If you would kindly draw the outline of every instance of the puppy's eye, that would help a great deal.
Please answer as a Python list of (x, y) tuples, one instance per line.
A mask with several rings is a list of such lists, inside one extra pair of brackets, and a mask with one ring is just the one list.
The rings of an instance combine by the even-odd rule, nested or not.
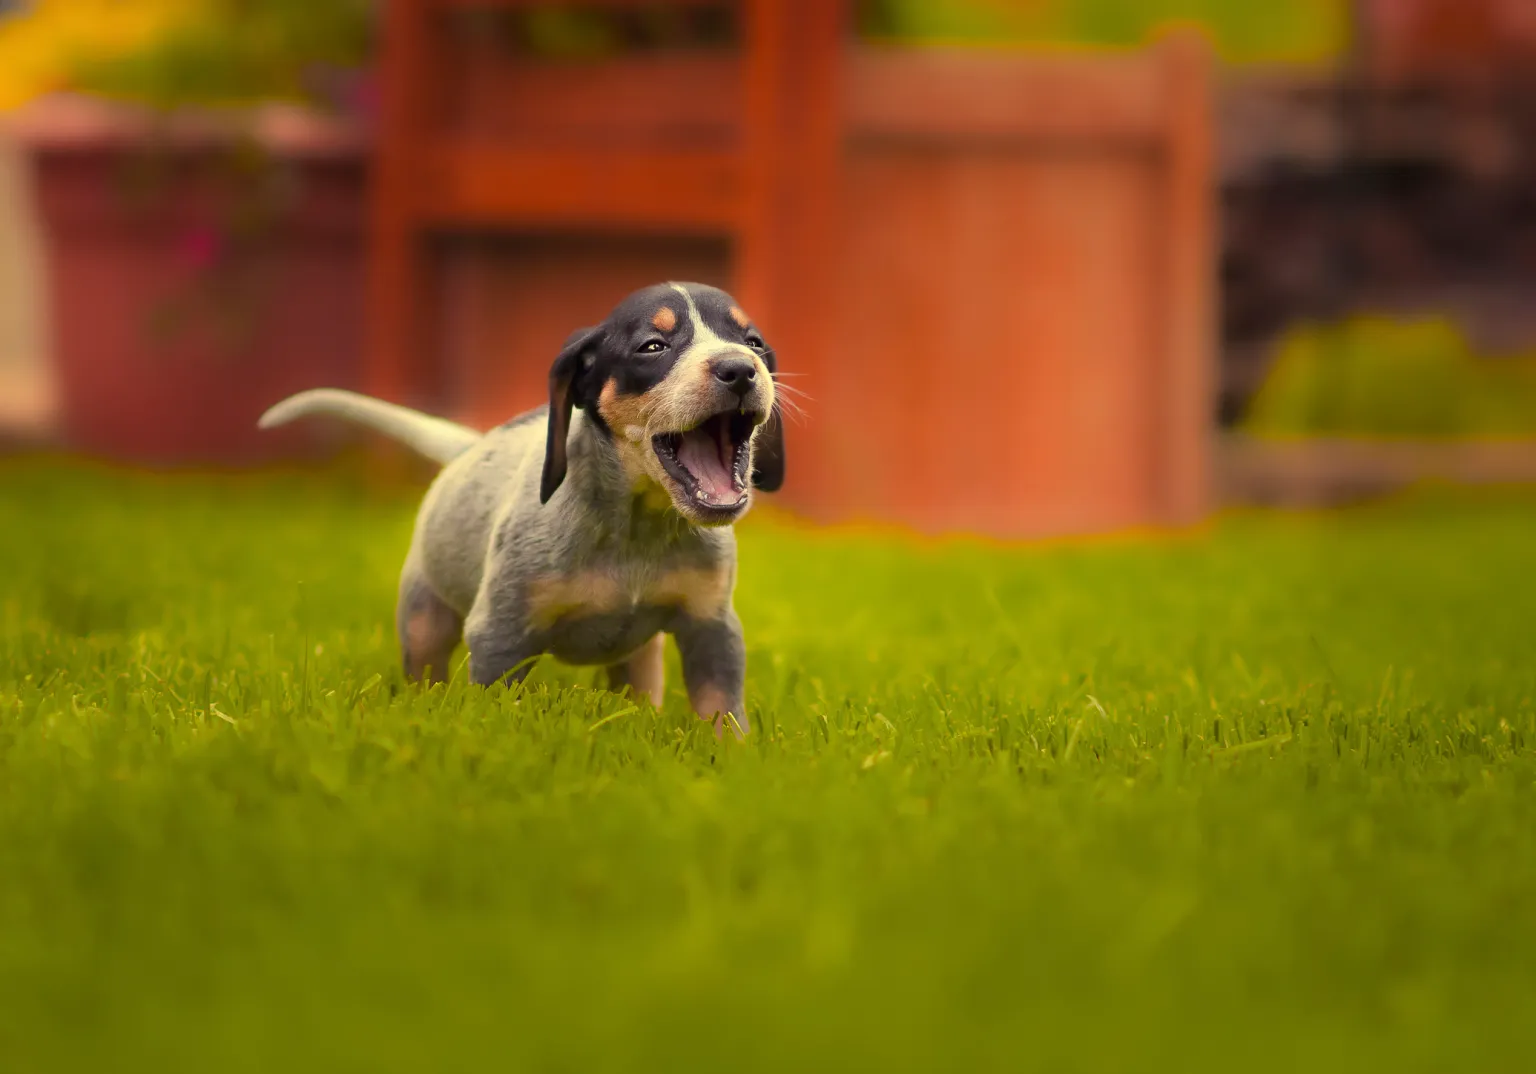
[(637, 349), (637, 353), (652, 354), (659, 353), (668, 348), (666, 344), (663, 340), (652, 339), (641, 344)]
[(755, 350), (761, 351), (765, 349), (765, 344), (761, 337), (755, 334), (749, 334), (745, 340), (746, 345)]

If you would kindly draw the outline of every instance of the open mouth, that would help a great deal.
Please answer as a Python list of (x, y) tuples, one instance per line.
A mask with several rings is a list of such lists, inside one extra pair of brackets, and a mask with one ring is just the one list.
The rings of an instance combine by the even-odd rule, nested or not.
[(751, 411), (732, 411), (713, 416), (691, 430), (652, 437), (653, 447), (664, 469), (692, 504), (705, 510), (733, 510), (745, 505), (750, 477), (750, 437), (761, 416)]

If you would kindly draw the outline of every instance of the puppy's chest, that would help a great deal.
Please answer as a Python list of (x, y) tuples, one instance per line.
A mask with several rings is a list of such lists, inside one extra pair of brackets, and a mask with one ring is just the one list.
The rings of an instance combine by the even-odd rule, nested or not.
[(622, 621), (630, 617), (643, 618), (680, 613), (696, 619), (713, 619), (722, 613), (730, 602), (732, 579), (729, 564), (687, 565), (661, 565), (618, 563), (535, 578), (528, 587), (527, 610), (532, 625), (539, 630), (583, 620)]

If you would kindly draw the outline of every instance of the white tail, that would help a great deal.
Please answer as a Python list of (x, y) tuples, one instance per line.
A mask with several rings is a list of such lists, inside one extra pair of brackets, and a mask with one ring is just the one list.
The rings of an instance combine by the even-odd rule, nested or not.
[(334, 416), (368, 427), (405, 445), (429, 459), (445, 465), (478, 440), (482, 434), (468, 427), (407, 408), (355, 393), (336, 389), (315, 389), (296, 394), (274, 405), (258, 420), (258, 427), (265, 429), (280, 426), (300, 418), (316, 415)]

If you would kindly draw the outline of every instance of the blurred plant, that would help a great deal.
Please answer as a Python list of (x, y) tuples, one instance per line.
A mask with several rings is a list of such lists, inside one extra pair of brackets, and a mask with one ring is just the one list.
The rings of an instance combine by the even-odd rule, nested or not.
[(194, 106), (248, 105), (266, 100), (315, 101), (317, 76), (329, 70), (361, 68), (369, 61), (373, 26), (374, 0), (197, 0), (185, 7), (184, 17), (166, 25), (161, 33), (138, 48), (112, 50), (78, 56), (71, 71), (70, 88), (100, 96), (137, 102), (161, 109)]
[(110, 158), (123, 209), (152, 220), (185, 201), (195, 207), (176, 216), (180, 233), (169, 236), (185, 269), (177, 285), (147, 316), (148, 331), (167, 341), (193, 332), (213, 335), (216, 353), (234, 353), (258, 332), (268, 292), (270, 254), (298, 198), (298, 165), (268, 151), (250, 129), (256, 114), (248, 107), (275, 100), (324, 106), (356, 116), (367, 114), (366, 80), (356, 76), (370, 59), (375, 0), (43, 0), (32, 14), (0, 23), (0, 63), (11, 56), (31, 57), (31, 76), (4, 86), (16, 103), (40, 92), (60, 89), (145, 106), (159, 115), (217, 107), (223, 114), (207, 144), (193, 151), (163, 144), (152, 121), (140, 143)]
[(1490, 437), (1536, 435), (1536, 356), (1485, 358), (1475, 356), (1457, 327), (1443, 320), (1395, 321), (1382, 318), (1362, 318), (1338, 325), (1308, 327), (1295, 331), (1281, 346), (1275, 365), (1252, 403), (1242, 428), (1260, 436)]
[(861, 27), (866, 36), (898, 41), (989, 44), (1074, 45), (1126, 47), (1144, 44), (1164, 25), (1175, 22), (1196, 23), (1206, 28), (1221, 55), (1233, 62), (1320, 63), (1336, 58), (1344, 48), (1349, 0), (1287, 0), (1281, 3), (1242, 3), (1231, 0), (868, 0), (860, 5)]
[(488, 6), (467, 7), (455, 13), (454, 20), (460, 33), (492, 37), (513, 53), (549, 60), (593, 61), (625, 53), (728, 47), (736, 37), (736, 21), (729, 9), (697, 6), (642, 6), (613, 9), (577, 6)]
[(199, 0), (35, 0), (0, 14), (0, 110), (14, 108), (39, 95), (65, 87), (76, 62), (83, 56), (121, 54), (141, 47), (190, 14)]
[(507, 16), (514, 21), (513, 32), (530, 51), (549, 56), (573, 59), (594, 59), (609, 55), (623, 48), (617, 13), (579, 8), (541, 8)]

